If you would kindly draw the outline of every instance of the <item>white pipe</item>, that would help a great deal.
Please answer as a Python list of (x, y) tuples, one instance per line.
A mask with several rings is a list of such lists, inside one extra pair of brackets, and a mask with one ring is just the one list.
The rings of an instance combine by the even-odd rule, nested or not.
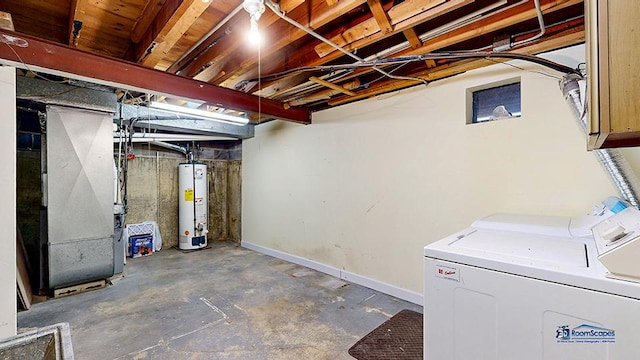
[[(419, 35), (418, 38), (423, 42), (441, 34), (446, 30), (450, 31), (471, 23), (476, 22), (485, 18), (490, 15), (495, 15), (527, 2), (529, 0), (522, 0), (519, 2), (498, 10), (494, 13), (488, 14), (488, 12), (504, 5), (508, 1), (499, 1), (461, 18), (443, 25), (437, 28)], [(369, 56), (365, 59), (361, 59), (360, 62), (365, 61), (370, 61), (379, 58), (383, 58), (387, 56), (410, 48), (410, 44), (407, 40), (392, 47)], [(321, 86), (317, 84), (309, 81), (305, 83), (300, 84), (286, 92), (277, 95), (277, 99), (282, 99), (288, 96), (295, 96), (299, 91), (303, 91), (310, 88)], [(284, 101), (289, 101), (289, 98)], [(336, 75), (336, 73), (331, 75)]]
[[(176, 145), (168, 143), (161, 141), (149, 141), (149, 143), (158, 146), (162, 147), (179, 152), (187, 156), (187, 152), (186, 148)], [(156, 158), (158, 157), (158, 153), (156, 151)], [(156, 165), (157, 167), (157, 162)]]
[[(204, 135), (175, 134), (170, 134), (156, 133), (152, 134), (146, 133), (134, 133), (131, 140), (137, 143), (143, 142), (164, 141), (178, 141), (182, 142), (193, 141), (217, 141), (234, 140), (238, 140), (237, 138), (220, 136)], [(113, 141), (114, 143), (118, 142), (118, 134), (114, 133), (114, 137)]]
[(546, 30), (545, 26), (542, 12), (539, 0), (534, 0), (535, 7), (537, 12), (538, 22), (539, 20), (540, 31), (538, 34), (531, 37), (530, 38), (519, 41), (512, 44), (512, 47), (518, 46), (535, 40), (541, 37), (545, 34)]

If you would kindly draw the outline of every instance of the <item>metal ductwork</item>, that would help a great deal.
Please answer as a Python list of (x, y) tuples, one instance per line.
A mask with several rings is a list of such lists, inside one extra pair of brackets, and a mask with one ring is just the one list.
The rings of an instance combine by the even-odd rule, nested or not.
[[(640, 194), (640, 183), (636, 175), (620, 151), (616, 149), (598, 149), (593, 151), (609, 175), (617, 189), (621, 197), (635, 207), (640, 209), (640, 202), (637, 195)], [(585, 80), (579, 74), (567, 74), (560, 80), (560, 87), (565, 99), (572, 109), (580, 126), (585, 133), (587, 133), (587, 112), (586, 101), (581, 98), (580, 82)]]

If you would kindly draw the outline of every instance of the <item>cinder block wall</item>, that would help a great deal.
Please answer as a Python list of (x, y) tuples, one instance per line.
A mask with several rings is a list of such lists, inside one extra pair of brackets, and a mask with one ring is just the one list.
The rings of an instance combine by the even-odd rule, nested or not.
[[(162, 149), (150, 149), (145, 146), (135, 149), (136, 159), (128, 161), (128, 212), (126, 218), (126, 224), (140, 223), (146, 221), (157, 221), (161, 233), (164, 250), (178, 245), (178, 165), (186, 160), (178, 153), (168, 152)], [(208, 241), (229, 241), (240, 242), (241, 186), (241, 160), (234, 150), (202, 151), (197, 160), (207, 165), (209, 184), (208, 195), (209, 215)]]

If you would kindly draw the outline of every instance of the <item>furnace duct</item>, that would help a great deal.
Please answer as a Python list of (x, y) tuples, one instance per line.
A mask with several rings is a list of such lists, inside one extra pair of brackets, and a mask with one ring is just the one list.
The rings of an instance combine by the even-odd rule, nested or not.
[[(620, 151), (616, 149), (598, 149), (593, 151), (617, 188), (620, 196), (636, 208), (640, 208), (640, 202), (637, 197), (640, 192), (640, 184), (636, 175)], [(579, 75), (573, 73), (567, 74), (560, 80), (560, 87), (565, 99), (572, 109), (580, 126), (586, 135), (587, 132), (587, 124), (586, 99), (581, 99), (580, 82), (585, 80)]]

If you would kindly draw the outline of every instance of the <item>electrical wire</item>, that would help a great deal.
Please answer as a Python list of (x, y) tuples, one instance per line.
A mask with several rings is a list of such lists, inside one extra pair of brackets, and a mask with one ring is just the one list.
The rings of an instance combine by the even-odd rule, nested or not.
[[(529, 61), (552, 69), (564, 73), (580, 73), (580, 71), (559, 63), (533, 55), (513, 52), (441, 52), (427, 54), (366, 61), (350, 64), (309, 66), (296, 68), (258, 78), (243, 80), (237, 84), (244, 87), (248, 83), (255, 82), (259, 80), (266, 81), (272, 81), (297, 72), (303, 72), (322, 71), (333, 72), (337, 70), (367, 68), (378, 66), (429, 60), (440, 60), (483, 59), (504, 58), (509, 59)], [(408, 78), (413, 80), (415, 78)]]
[(556, 80), (560, 80), (563, 78), (562, 77), (543, 72), (542, 71), (532, 70), (526, 69), (522, 67), (506, 62), (500, 62), (494, 59), (488, 59), (486, 60), (491, 61), (497, 64), (499, 64), (512, 67), (522, 71), (539, 74), (545, 76), (556, 79)]
[[(280, 10), (279, 5), (274, 3), (270, 0), (265, 0), (265, 4), (278, 16), (294, 26), (302, 30), (323, 42), (331, 46), (339, 51), (361, 63), (365, 62), (364, 59), (350, 52), (314, 31), (313, 29), (307, 27), (288, 17), (285, 13)], [(370, 68), (392, 79), (401, 80), (411, 80), (428, 84), (428, 83), (425, 79), (414, 77), (396, 76), (378, 68), (375, 65)]]

